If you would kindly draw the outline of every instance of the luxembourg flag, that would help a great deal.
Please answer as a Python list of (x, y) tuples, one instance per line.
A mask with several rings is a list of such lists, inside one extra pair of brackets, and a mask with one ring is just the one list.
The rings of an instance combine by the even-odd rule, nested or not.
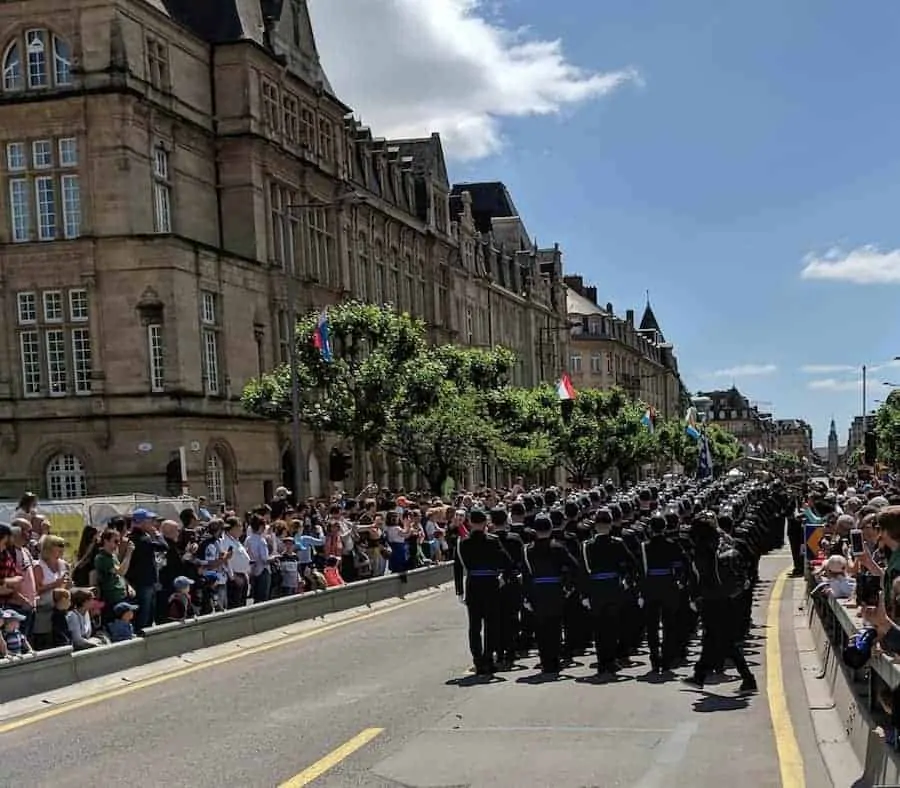
[(333, 357), (331, 345), (327, 311), (323, 310), (319, 317), (312, 339), (313, 345), (320, 353), (325, 362), (331, 362)]
[(575, 399), (576, 393), (568, 373), (563, 373), (557, 385), (557, 393), (560, 401), (570, 401)]
[(651, 433), (654, 431), (656, 418), (656, 413), (654, 407), (649, 407), (641, 418), (641, 424), (649, 429)]
[(702, 436), (697, 424), (697, 412), (694, 407), (690, 407), (687, 411), (685, 422), (685, 430), (687, 435), (692, 439), (697, 440)]

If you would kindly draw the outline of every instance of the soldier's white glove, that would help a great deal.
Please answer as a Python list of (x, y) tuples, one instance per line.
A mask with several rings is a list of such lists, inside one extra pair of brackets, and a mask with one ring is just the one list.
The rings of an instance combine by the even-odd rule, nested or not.
[(643, 610), (645, 604), (644, 599), (641, 595), (638, 598), (638, 607)]
[(531, 612), (533, 612), (533, 608), (532, 604), (528, 601), (527, 600), (523, 602), (523, 607), (526, 611)]
[(583, 600), (582, 598), (582, 605), (587, 611), (591, 610), (591, 604), (589, 599), (588, 598), (584, 598)]

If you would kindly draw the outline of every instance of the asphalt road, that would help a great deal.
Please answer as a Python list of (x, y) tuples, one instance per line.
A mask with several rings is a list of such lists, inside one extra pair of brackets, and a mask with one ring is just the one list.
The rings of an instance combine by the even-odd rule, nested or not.
[[(534, 658), (523, 668), (486, 683), (466, 674), (470, 659), (465, 644), (464, 611), (449, 590), (373, 618), (352, 623), (297, 642), (105, 700), (0, 735), (0, 786), (77, 786), (127, 784), (132, 788), (186, 785), (198, 788), (238, 785), (273, 787), (287, 782), (366, 730), (383, 730), (309, 784), (323, 788), (475, 787), (668, 788), (672, 786), (766, 788), (782, 785), (765, 690), (765, 628), (756, 629), (749, 656), (760, 683), (760, 695), (739, 698), (736, 680), (695, 691), (675, 681), (655, 684), (647, 679), (646, 655), (615, 684), (592, 684), (589, 657), (553, 683), (535, 683)], [(784, 680), (800, 747), (805, 759), (807, 788), (829, 788), (812, 735), (795, 660), (788, 586), (783, 613)], [(777, 557), (763, 561), (769, 579), (788, 562)], [(755, 619), (765, 623), (765, 605)]]

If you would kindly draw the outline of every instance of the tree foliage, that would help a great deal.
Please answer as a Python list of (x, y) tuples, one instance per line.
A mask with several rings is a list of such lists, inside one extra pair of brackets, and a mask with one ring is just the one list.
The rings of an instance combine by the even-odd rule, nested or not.
[[(315, 432), (337, 434), (361, 451), (380, 449), (420, 471), (435, 493), (450, 479), (485, 458), (511, 474), (549, 482), (556, 467), (562, 467), (578, 484), (605, 477), (615, 468), (621, 477), (635, 479), (641, 466), (653, 465), (666, 470), (677, 464), (692, 474), (697, 468), (698, 443), (687, 435), (682, 420), (657, 421), (652, 431), (643, 421), (647, 406), (631, 399), (620, 389), (578, 391), (569, 418), (564, 419), (555, 387), (518, 388), (509, 384), (517, 358), (511, 350), (428, 345), (425, 327), (420, 321), (386, 307), (349, 302), (330, 307), (327, 313), (333, 356), (329, 362), (313, 344), (320, 313), (308, 313), (297, 322), (295, 337), (300, 404), (299, 418)], [(287, 363), (247, 384), (241, 401), (248, 412), (267, 419), (287, 421), (292, 415), (291, 366)], [(738, 441), (712, 424), (705, 427), (717, 471), (725, 468), (741, 454)], [(900, 427), (896, 444), (900, 449)]]
[(878, 458), (894, 470), (900, 469), (900, 389), (893, 389), (877, 411), (875, 419), (875, 430), (877, 442)]

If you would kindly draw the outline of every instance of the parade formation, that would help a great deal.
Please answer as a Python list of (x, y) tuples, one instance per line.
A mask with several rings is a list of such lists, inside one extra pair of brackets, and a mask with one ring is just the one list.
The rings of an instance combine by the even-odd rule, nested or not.
[(632, 658), (646, 639), (652, 673), (669, 674), (687, 661), (689, 640), (701, 631), (701, 655), (684, 681), (700, 688), (711, 673), (721, 673), (729, 659), (741, 677), (740, 692), (752, 693), (758, 688), (740, 646), (752, 627), (751, 608), (761, 555), (784, 545), (785, 521), (793, 502), (783, 482), (725, 477), (715, 481), (678, 481), (619, 491), (611, 482), (567, 496), (554, 487), (521, 494), (508, 505), (474, 506), (469, 513), (470, 533), (458, 543), (454, 561), (455, 591), (468, 612), (468, 639), (475, 673), (486, 676), (509, 669), (535, 647), (541, 672), (552, 679), (577, 656), (594, 648), (599, 680), (613, 680), (617, 671), (632, 665)]

